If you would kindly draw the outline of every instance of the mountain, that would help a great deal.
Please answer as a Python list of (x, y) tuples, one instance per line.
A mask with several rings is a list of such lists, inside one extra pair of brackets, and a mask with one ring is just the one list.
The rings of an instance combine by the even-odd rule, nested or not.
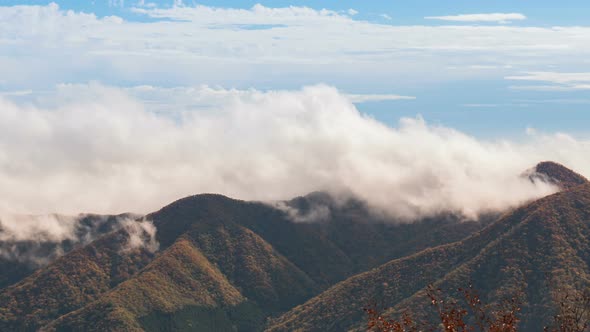
[(554, 162), (547, 161), (538, 163), (532, 170), (530, 170), (526, 173), (531, 181), (542, 181), (554, 184), (563, 190), (572, 188), (588, 182), (586, 178), (562, 165)]
[[(498, 214), (492, 213), (480, 216), (478, 221), (468, 220), (459, 215), (450, 213), (442, 213), (434, 217), (426, 218), (410, 223), (397, 220), (374, 213), (364, 202), (349, 198), (345, 203), (340, 203), (323, 193), (313, 193), (303, 197), (298, 197), (286, 203), (290, 206), (296, 207), (304, 217), (312, 211), (328, 210), (322, 214), (329, 216), (324, 222), (318, 222), (307, 225), (314, 233), (319, 233), (341, 250), (350, 262), (351, 269), (346, 274), (351, 274), (361, 272), (386, 262), (393, 258), (405, 256), (430, 247), (438, 243), (446, 243), (462, 239), (497, 219)], [(342, 279), (334, 278), (331, 283)]]
[(373, 303), (378, 303), (386, 309), (384, 313), (394, 315), (406, 311), (431, 319), (426, 313), (431, 312), (430, 301), (426, 294), (429, 285), (448, 291), (451, 297), (458, 298), (457, 289), (472, 284), (480, 294), (484, 303), (499, 304), (507, 297), (519, 295), (522, 307), (520, 328), (524, 331), (539, 331), (549, 323), (557, 308), (557, 302), (565, 291), (590, 287), (590, 183), (562, 166), (551, 163), (543, 163), (536, 168), (561, 185), (563, 191), (530, 203), (503, 216), (495, 223), (461, 241), (444, 245), (391, 261), (376, 268), (349, 278), (272, 321), (268, 327), (268, 331), (340, 331), (354, 329), (363, 330), (364, 313), (362, 308)]
[[(155, 225), (159, 251), (154, 253), (143, 246), (132, 250), (121, 250), (131, 237), (123, 230), (108, 234), (86, 246), (72, 251), (18, 283), (0, 292), (0, 330), (112, 330), (260, 330), (268, 317), (276, 316), (320, 293), (338, 281), (392, 259), (414, 253), (427, 247), (459, 240), (481, 228), (483, 224), (448, 215), (407, 224), (401, 224), (375, 217), (364, 203), (353, 199), (342, 203), (323, 193), (316, 193), (290, 201), (269, 204), (236, 200), (219, 195), (204, 194), (181, 199), (145, 217)], [(322, 218), (312, 221), (308, 212), (323, 209)], [(306, 222), (299, 220), (298, 216), (308, 218)]]
[(89, 303), (96, 300), (106, 292), (138, 271), (150, 262), (153, 257), (151, 250), (143, 247), (132, 250), (126, 250), (131, 234), (122, 229), (97, 240), (83, 247), (74, 250), (45, 267), (38, 270), (20, 282), (3, 290), (0, 294), (0, 331), (32, 331), (64, 314), (80, 308)]
[(292, 213), (286, 213), (284, 207), (256, 202), (249, 202), (231, 199), (220, 195), (205, 194), (188, 197), (175, 202), (157, 212), (146, 216), (153, 221), (158, 230), (157, 236), (162, 248), (167, 247), (187, 232), (204, 224), (211, 225), (233, 223), (252, 231), (302, 271), (322, 289), (327, 287), (359, 271), (364, 271), (368, 266), (373, 267), (394, 258), (418, 251), (437, 243), (446, 243), (463, 238), (482, 227), (483, 222), (466, 221), (457, 216), (447, 215), (422, 220), (412, 224), (401, 224), (391, 220), (374, 217), (368, 207), (361, 202), (352, 199), (341, 205), (325, 193), (314, 193), (307, 196), (296, 198), (283, 204), (292, 208), (301, 216), (307, 216), (311, 208), (325, 210), (325, 219), (313, 222), (294, 221)]
[[(142, 329), (155, 331), (166, 330), (171, 326), (183, 330), (232, 330), (234, 326), (241, 330), (251, 330), (263, 324), (264, 313), (291, 307), (317, 292), (317, 285), (300, 270), (288, 261), (257, 235), (241, 226), (231, 223), (217, 223), (194, 228), (175, 242), (135, 277), (123, 283), (98, 301), (78, 311), (63, 317), (48, 327), (69, 330), (91, 330), (102, 331), (120, 326), (121, 330)], [(104, 315), (97, 322), (96, 313)]]
[[(586, 179), (558, 164), (543, 162), (525, 174), (532, 181), (543, 181), (557, 184), (562, 191), (500, 215), (490, 214), (472, 222), (449, 212), (407, 224), (377, 213), (361, 200), (318, 192), (290, 200), (266, 203), (242, 201), (211, 193), (182, 198), (140, 219), (87, 219), (78, 238), (99, 238), (89, 243), (80, 240), (69, 243), (35, 243), (22, 253), (32, 253), (51, 262), (34, 267), (0, 291), (0, 330), (15, 331), (258, 331), (266, 328), (271, 331), (335, 331), (362, 328), (364, 318), (363, 307), (373, 302), (383, 303), (390, 314), (412, 309), (419, 316), (429, 311), (425, 291), (428, 284), (451, 290), (473, 283), (488, 303), (498, 303), (502, 297), (519, 291), (523, 293), (523, 327), (537, 330), (555, 309), (555, 299), (563, 288), (584, 286), (590, 278), (590, 228), (586, 223), (590, 214), (590, 186)], [(55, 248), (63, 248), (64, 255), (56, 259)]]
[(57, 215), (39, 216), (23, 216), (19, 217), (28, 220), (34, 219), (38, 222), (52, 222), (61, 223), (63, 228), (70, 234), (65, 238), (61, 239), (37, 233), (30, 239), (14, 239), (9, 232), (3, 228), (3, 223), (0, 219), (0, 290), (20, 281), (31, 274), (39, 268), (55, 260), (60, 256), (73, 250), (88, 244), (101, 236), (114, 231), (122, 227), (122, 223), (126, 220), (138, 218), (138, 216), (129, 214), (111, 215), (84, 214), (74, 217)]

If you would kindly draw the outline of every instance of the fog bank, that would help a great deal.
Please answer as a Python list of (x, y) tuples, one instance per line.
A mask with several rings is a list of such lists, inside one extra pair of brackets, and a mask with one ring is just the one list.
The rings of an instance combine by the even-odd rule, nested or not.
[(137, 96), (142, 93), (157, 96), (161, 89), (150, 87), (123, 89), (92, 85), (62, 86), (56, 94), (30, 103), (0, 99), (0, 211), (7, 213), (117, 213), (129, 211), (143, 213), (153, 211), (181, 197), (210, 191), (242, 199), (263, 200), (286, 199), (318, 190), (349, 192), (367, 201), (371, 207), (402, 219), (411, 220), (445, 211), (458, 211), (470, 217), (485, 211), (503, 209), (554, 192), (557, 188), (543, 183), (533, 183), (519, 176), (542, 159), (560, 162), (586, 176), (590, 175), (590, 144), (564, 134), (531, 134), (522, 142), (480, 140), (452, 129), (429, 124), (419, 117), (401, 119), (397, 127), (389, 127), (358, 111), (348, 96), (329, 86), (311, 86), (298, 91), (242, 91), (206, 88), (183, 90), (178, 110), (174, 109), (174, 95), (164, 102), (173, 106), (153, 112), (153, 100), (148, 103)]

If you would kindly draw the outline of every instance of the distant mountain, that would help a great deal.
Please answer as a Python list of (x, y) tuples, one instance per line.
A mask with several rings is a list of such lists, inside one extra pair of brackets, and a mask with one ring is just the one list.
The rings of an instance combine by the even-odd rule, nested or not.
[[(392, 259), (411, 254), (428, 247), (459, 240), (481, 228), (483, 224), (448, 215), (407, 224), (376, 218), (362, 201), (350, 200), (343, 203), (322, 192), (289, 201), (272, 204), (234, 200), (220, 195), (200, 195), (184, 198), (146, 217), (156, 226), (160, 249), (155, 255), (144, 248), (128, 251), (120, 250), (129, 238), (122, 230), (109, 234), (83, 248), (74, 250), (0, 293), (0, 330), (35, 330), (42, 327), (47, 330), (155, 330), (249, 331), (262, 329), (267, 317), (280, 314), (318, 294), (338, 281)], [(307, 218), (312, 208), (324, 211), (318, 220)], [(305, 223), (295, 216), (307, 216)]]
[(125, 249), (130, 235), (123, 230), (119, 230), (88, 245), (74, 250), (45, 267), (38, 270), (28, 277), (18, 283), (3, 290), (0, 294), (0, 331), (35, 331), (41, 326), (65, 314), (78, 309), (96, 300), (105, 293), (137, 272), (151, 261), (154, 255), (151, 251), (145, 248), (139, 248), (129, 251)]
[(28, 239), (13, 239), (2, 226), (2, 220), (0, 220), (0, 289), (1, 289), (20, 281), (35, 271), (74, 249), (81, 247), (104, 235), (122, 227), (123, 220), (139, 218), (133, 214), (108, 215), (84, 214), (74, 217), (56, 215), (46, 216), (24, 216), (20, 218), (37, 218), (39, 222), (49, 222), (42, 218), (55, 220), (62, 223), (68, 223), (67, 227), (71, 234), (67, 238), (59, 240), (45, 237), (40, 234), (35, 234), (34, 238)]
[(505, 215), (490, 226), (461, 241), (425, 250), (419, 253), (391, 261), (379, 267), (349, 278), (269, 323), (268, 331), (341, 331), (353, 329), (363, 330), (364, 313), (362, 308), (372, 303), (379, 303), (387, 309), (385, 313), (394, 315), (409, 310), (418, 316), (428, 317), (430, 300), (426, 296), (427, 285), (431, 284), (438, 288), (452, 292), (471, 283), (482, 295), (483, 303), (500, 303), (504, 298), (520, 294), (522, 303), (521, 324), (522, 331), (540, 331), (548, 324), (556, 310), (557, 300), (567, 290), (584, 288), (590, 286), (590, 184), (583, 178), (561, 166), (553, 163), (544, 163), (537, 165), (537, 172), (541, 172), (564, 188), (562, 192), (540, 199)]

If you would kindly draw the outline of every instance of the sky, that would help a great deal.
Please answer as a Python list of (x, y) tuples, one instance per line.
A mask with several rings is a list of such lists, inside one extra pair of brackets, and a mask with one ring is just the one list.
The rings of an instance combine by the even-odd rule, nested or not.
[(61, 211), (144, 212), (183, 195), (212, 191), (250, 199), (285, 198), (324, 188), (352, 192), (399, 216), (412, 218), (451, 208), (472, 215), (487, 209), (498, 209), (546, 194), (556, 189), (512, 180), (540, 160), (553, 159), (590, 176), (589, 146), (590, 132), (590, 5), (585, 1), (339, 1), (150, 1), (146, 0), (40, 1), (0, 1), (0, 209), (33, 212)]
[[(96, 81), (115, 86), (153, 85), (166, 87), (208, 85), (242, 89), (296, 89), (306, 85), (325, 83), (351, 94), (394, 94), (415, 97), (411, 100), (375, 100), (357, 104), (359, 109), (392, 126), (402, 117), (420, 115), (431, 122), (453, 127), (479, 137), (521, 137), (529, 127), (548, 132), (562, 131), (585, 136), (590, 117), (588, 111), (590, 78), (588, 18), (589, 5), (583, 1), (540, 1), (530, 2), (498, 1), (418, 1), (410, 4), (398, 1), (184, 1), (133, 1), (129, 0), (59, 1), (21, 1), (5, 0), (1, 2), (4, 20), (0, 87), (6, 95), (15, 91), (52, 89), (56, 84)], [(559, 78), (572, 73), (581, 74), (578, 81), (565, 82)], [(535, 76), (535, 71), (548, 74)]]

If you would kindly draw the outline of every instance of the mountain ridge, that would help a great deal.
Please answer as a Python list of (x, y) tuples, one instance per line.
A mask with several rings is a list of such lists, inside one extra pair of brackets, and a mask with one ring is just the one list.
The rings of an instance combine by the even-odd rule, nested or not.
[[(302, 331), (335, 331), (361, 327), (363, 316), (362, 308), (375, 301), (385, 301), (386, 308), (391, 308), (388, 313), (401, 313), (405, 309), (419, 307), (418, 312), (429, 312), (426, 288), (430, 283), (447, 290), (465, 287), (473, 280), (475, 288), (480, 290), (493, 301), (498, 301), (499, 292), (510, 293), (509, 288), (517, 289), (519, 282), (527, 281), (543, 286), (543, 295), (530, 290), (524, 304), (523, 330), (534, 330), (540, 327), (530, 315), (548, 318), (546, 313), (556, 309), (551, 299), (557, 291), (543, 283), (539, 277), (527, 271), (539, 270), (540, 266), (528, 266), (525, 258), (538, 265), (544, 266), (537, 250), (544, 254), (550, 264), (546, 270), (553, 273), (569, 266), (576, 268), (576, 272), (582, 276), (590, 276), (587, 264), (590, 253), (590, 227), (582, 221), (590, 219), (590, 184), (583, 184), (532, 202), (506, 215), (497, 222), (461, 241), (429, 249), (416, 254), (395, 260), (341, 282), (319, 295), (278, 318), (270, 324), (268, 331), (286, 331), (296, 327)], [(584, 259), (566, 259), (558, 248), (571, 253), (574, 247), (566, 243), (564, 234), (574, 233), (576, 229), (584, 233), (573, 240), (577, 244), (575, 257), (584, 257)], [(501, 272), (502, 287), (490, 288), (489, 284), (494, 276)], [(544, 238), (550, 239), (549, 243), (556, 244), (554, 249), (540, 244)], [(566, 287), (563, 281), (566, 275), (570, 281), (572, 276), (566, 273), (558, 284)], [(567, 217), (567, 221), (559, 220), (559, 215)], [(348, 305), (338, 305), (339, 301), (347, 301)], [(579, 210), (569, 211), (570, 206)], [(540, 300), (536, 305), (533, 300)], [(566, 233), (562, 227), (568, 228)]]
[[(479, 278), (494, 274), (480, 267), (495, 266), (515, 255), (485, 256), (485, 247), (507, 243), (523, 257), (533, 255), (531, 249), (511, 240), (533, 241), (520, 233), (534, 209), (565, 195), (571, 198), (551, 207), (550, 217), (563, 216), (579, 226), (567, 228), (567, 232), (580, 232), (572, 245), (556, 240), (550, 240), (586, 260), (586, 229), (579, 217), (590, 204), (587, 185), (576, 183), (585, 178), (572, 175), (564, 166), (540, 166), (533, 181), (553, 181), (562, 185), (561, 192), (535, 201), (500, 215), (482, 216), (481, 221), (467, 221), (460, 215), (444, 214), (406, 224), (376, 216), (364, 202), (356, 199), (337, 199), (324, 192), (315, 192), (279, 204), (243, 201), (216, 194), (202, 194), (182, 198), (146, 216), (157, 229), (155, 236), (160, 249), (154, 253), (144, 246), (127, 251), (120, 250), (131, 237), (123, 230), (107, 234), (88, 245), (74, 250), (20, 282), (0, 291), (0, 330), (38, 330), (187, 330), (253, 331), (267, 327), (271, 331), (293, 330), (333, 330), (359, 328), (363, 317), (362, 306), (374, 297), (387, 302), (392, 313), (420, 303), (426, 284), (455, 285), (466, 280), (454, 277), (464, 271)], [(563, 237), (561, 226), (542, 223), (542, 230), (526, 230), (540, 238), (552, 235)], [(502, 276), (499, 280), (515, 283), (520, 279)], [(552, 253), (543, 247), (547, 256), (563, 255), (563, 251)], [(550, 259), (552, 271), (558, 264)], [(503, 288), (497, 287), (489, 291), (500, 292)], [(577, 265), (585, 275), (585, 266)], [(472, 265), (480, 259), (481, 265)]]

